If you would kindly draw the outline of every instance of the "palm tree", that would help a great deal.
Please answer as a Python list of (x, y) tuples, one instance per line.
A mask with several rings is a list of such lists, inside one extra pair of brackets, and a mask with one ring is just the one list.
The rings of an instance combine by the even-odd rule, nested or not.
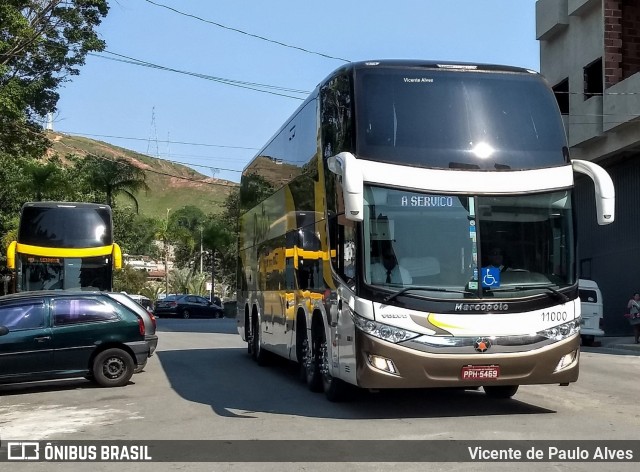
[(154, 225), (154, 237), (162, 242), (162, 256), (164, 261), (165, 271), (165, 293), (169, 293), (168, 261), (169, 253), (169, 247), (173, 238), (173, 233), (170, 227), (170, 222), (169, 217), (170, 209), (167, 209), (167, 218), (155, 220)]
[(25, 163), (23, 170), (23, 179), (18, 188), (27, 194), (34, 194), (36, 201), (42, 201), (45, 196), (57, 198), (63, 195), (67, 186), (67, 182), (65, 179), (63, 170), (57, 162), (50, 162), (42, 163), (34, 160), (30, 160)]
[(136, 213), (138, 213), (138, 202), (134, 194), (141, 190), (149, 191), (150, 189), (146, 182), (146, 174), (143, 170), (131, 164), (127, 159), (120, 157), (114, 160), (106, 156), (100, 156), (88, 155), (80, 165), (84, 171), (86, 180), (90, 187), (104, 193), (106, 198), (105, 203), (114, 208), (116, 195), (121, 194), (125, 195), (133, 201)]

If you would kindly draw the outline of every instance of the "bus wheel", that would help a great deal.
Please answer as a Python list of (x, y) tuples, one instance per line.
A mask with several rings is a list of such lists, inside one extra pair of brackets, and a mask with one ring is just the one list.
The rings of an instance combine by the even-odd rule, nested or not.
[(329, 367), (329, 363), (327, 345), (326, 341), (323, 341), (321, 349), (322, 351), (322, 364), (321, 368), (322, 376), (323, 389), (328, 400), (332, 402), (340, 402), (346, 400), (348, 400), (351, 392), (350, 387), (348, 384), (340, 379), (335, 378), (330, 374)]
[(190, 314), (188, 310), (186, 308), (182, 313), (182, 317), (185, 319), (189, 319), (190, 318)]
[(103, 387), (118, 387), (126, 385), (134, 373), (135, 365), (131, 356), (124, 350), (117, 348), (111, 348), (101, 352), (95, 357), (93, 364), (93, 374), (96, 382)]
[(593, 345), (595, 341), (595, 336), (588, 335), (584, 335), (582, 336), (581, 337), (581, 342), (583, 346), (593, 346)]
[(321, 392), (323, 389), (323, 382), (320, 367), (320, 361), (321, 357), (320, 348), (320, 343), (316, 342), (309, 343), (308, 335), (303, 342), (304, 361), (305, 377), (308, 388), (314, 392)]
[(252, 355), (258, 364), (258, 365), (263, 366), (267, 364), (267, 359), (268, 353), (262, 349), (261, 345), (260, 336), (260, 330), (257, 318), (253, 325), (252, 334)]
[(511, 386), (483, 386), (486, 395), (492, 398), (501, 399), (508, 399), (514, 396), (518, 389), (518, 385), (513, 385)]

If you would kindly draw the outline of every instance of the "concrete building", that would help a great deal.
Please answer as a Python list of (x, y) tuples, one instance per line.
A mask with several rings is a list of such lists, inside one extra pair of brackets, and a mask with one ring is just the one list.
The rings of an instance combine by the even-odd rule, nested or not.
[(616, 189), (616, 220), (612, 225), (600, 226), (596, 225), (592, 185), (588, 179), (578, 177), (575, 202), (578, 221), (578, 258), (581, 277), (595, 280), (603, 292), (605, 332), (612, 335), (628, 334), (632, 330), (623, 316), (627, 302), (634, 292), (640, 292), (640, 0), (538, 0), (536, 4), (536, 32), (540, 45), (541, 72), (553, 87), (563, 116), (572, 158), (590, 160), (598, 163), (610, 173)]

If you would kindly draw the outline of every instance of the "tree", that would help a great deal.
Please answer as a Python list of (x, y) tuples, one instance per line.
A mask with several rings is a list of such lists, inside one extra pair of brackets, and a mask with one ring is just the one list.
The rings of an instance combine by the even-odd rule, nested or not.
[(97, 36), (96, 29), (108, 12), (107, 0), (3, 0), (0, 4), (0, 152), (14, 157), (25, 156), (40, 157), (49, 145), (38, 123), (39, 118), (56, 111), (59, 95), (56, 91), (63, 82), (80, 72), (78, 67), (84, 65), (86, 54), (95, 51), (104, 51), (106, 43)]
[(115, 208), (115, 195), (122, 194), (126, 196), (134, 203), (136, 214), (139, 210), (138, 201), (135, 196), (135, 193), (141, 190), (149, 191), (150, 189), (146, 182), (146, 175), (143, 170), (133, 165), (125, 158), (120, 158), (112, 159), (106, 156), (100, 156), (88, 155), (85, 159), (77, 162), (77, 164), (84, 173), (88, 187), (103, 192), (105, 196), (105, 203)]
[(147, 279), (147, 273), (144, 271), (136, 269), (126, 264), (122, 269), (115, 272), (114, 275), (114, 291), (126, 291), (127, 293), (138, 294), (143, 288)]
[(153, 228), (154, 230), (154, 237), (158, 240), (162, 242), (162, 257), (164, 262), (165, 272), (165, 293), (169, 293), (169, 279), (168, 268), (169, 250), (170, 246), (173, 241), (173, 232), (171, 231), (169, 215), (171, 209), (167, 209), (167, 218), (154, 220)]
[(155, 229), (153, 219), (136, 213), (131, 207), (118, 207), (113, 210), (114, 236), (115, 242), (119, 244), (123, 253), (137, 255), (146, 255), (151, 256), (158, 252), (154, 244)]
[[(206, 217), (202, 210), (192, 205), (188, 205), (177, 210), (171, 214), (170, 221), (170, 227), (174, 234), (175, 249), (174, 252), (174, 261), (177, 266), (184, 267), (195, 262), (199, 255), (199, 246), (201, 239), (201, 229), (203, 228)], [(196, 264), (193, 264), (194, 269)]]
[(28, 200), (42, 201), (45, 198), (53, 200), (64, 200), (67, 193), (68, 182), (65, 170), (60, 164), (58, 160), (55, 160), (44, 163), (34, 160), (28, 160), (23, 168), (23, 180), (19, 183), (19, 187), (25, 194), (29, 195)]
[(212, 275), (213, 277), (212, 284), (217, 281), (223, 288), (224, 296), (228, 288), (235, 285), (236, 255), (236, 235), (234, 228), (230, 228), (219, 218), (210, 220), (204, 230), (203, 235), (204, 243), (206, 247), (212, 250)]

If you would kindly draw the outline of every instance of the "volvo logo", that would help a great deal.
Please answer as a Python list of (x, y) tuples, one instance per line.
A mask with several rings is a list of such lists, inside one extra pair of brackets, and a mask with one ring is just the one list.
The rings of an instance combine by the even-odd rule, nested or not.
[(474, 343), (474, 348), (477, 352), (482, 353), (486, 352), (492, 345), (491, 341), (489, 339), (485, 338), (478, 338)]

